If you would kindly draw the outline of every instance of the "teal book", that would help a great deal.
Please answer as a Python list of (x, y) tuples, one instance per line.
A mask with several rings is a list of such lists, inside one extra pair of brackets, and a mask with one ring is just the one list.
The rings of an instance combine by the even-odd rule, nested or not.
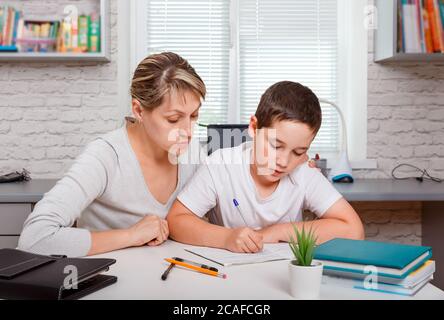
[(432, 247), (418, 246), (384, 242), (345, 239), (339, 238), (335, 238), (316, 247), (314, 258), (323, 262), (325, 269), (340, 271), (360, 273), (373, 273), (376, 271), (378, 275), (396, 278), (404, 278), (410, 273), (422, 266), (432, 255)]
[(439, 0), (439, 4), (438, 4), (440, 12), (442, 27), (444, 30), (444, 0)]

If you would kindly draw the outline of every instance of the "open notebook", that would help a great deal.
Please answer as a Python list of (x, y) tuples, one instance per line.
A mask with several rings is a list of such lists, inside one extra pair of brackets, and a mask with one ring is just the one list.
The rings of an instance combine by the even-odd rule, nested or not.
[(248, 253), (234, 253), (227, 250), (205, 247), (196, 247), (189, 249), (184, 249), (191, 253), (223, 266), (250, 264), (281, 260), (289, 260), (293, 259), (293, 255), (289, 246), (288, 243), (280, 243), (278, 244), (264, 244), (263, 250), (261, 252), (252, 254)]

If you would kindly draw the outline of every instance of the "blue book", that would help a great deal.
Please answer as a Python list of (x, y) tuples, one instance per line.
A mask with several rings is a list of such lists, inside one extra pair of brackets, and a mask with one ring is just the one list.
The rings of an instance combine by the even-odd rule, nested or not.
[(15, 45), (13, 46), (4, 46), (0, 45), (0, 52), (17, 52), (18, 50), (16, 46)]
[(440, 12), (442, 26), (444, 30), (444, 0), (439, 0), (439, 4), (438, 4)]
[(332, 270), (365, 274), (373, 273), (377, 272), (380, 276), (396, 278), (403, 278), (423, 265), (432, 255), (432, 248), (430, 247), (399, 244), (395, 243), (335, 238), (318, 246), (315, 251), (314, 258), (323, 262), (325, 269)]
[(20, 16), (20, 12), (19, 11), (15, 11), (14, 14), (13, 29), (13, 33), (11, 41), (12, 41), (12, 45), (14, 45), (16, 44), (17, 34), (18, 24)]

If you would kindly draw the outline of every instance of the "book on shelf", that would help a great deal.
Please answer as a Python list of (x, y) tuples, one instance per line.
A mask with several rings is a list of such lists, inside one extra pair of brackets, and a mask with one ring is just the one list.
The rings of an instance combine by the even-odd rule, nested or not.
[(398, 0), (397, 13), (397, 24), (398, 28), (397, 51), (404, 53), (444, 53), (444, 0)]
[(83, 53), (92, 52), (96, 53), (101, 51), (100, 44), (101, 31), (100, 26), (100, 15), (93, 12), (89, 15), (82, 14), (76, 19), (31, 20), (26, 18), (22, 12), (8, 5), (0, 5), (0, 51), (33, 52), (60, 52), (64, 53), (69, 52)]

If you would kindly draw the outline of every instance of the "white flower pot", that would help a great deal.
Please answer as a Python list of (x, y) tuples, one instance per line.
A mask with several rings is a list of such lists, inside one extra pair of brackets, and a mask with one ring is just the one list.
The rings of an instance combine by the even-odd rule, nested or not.
[(291, 260), (289, 264), (290, 287), (290, 291), (292, 296), (297, 299), (318, 299), (320, 294), (320, 290), (322, 277), (323, 266), (321, 262), (313, 260), (311, 266), (301, 266), (297, 265), (295, 260)]

